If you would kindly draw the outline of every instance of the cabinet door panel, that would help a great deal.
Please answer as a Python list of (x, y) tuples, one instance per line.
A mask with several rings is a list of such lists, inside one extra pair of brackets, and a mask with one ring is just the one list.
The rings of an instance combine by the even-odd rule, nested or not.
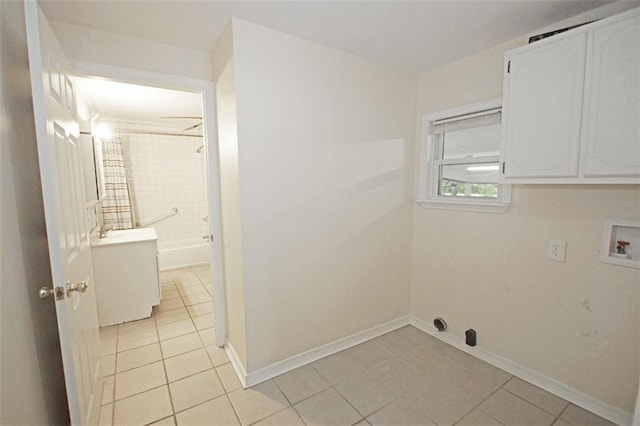
[(503, 133), (503, 157), (506, 161), (505, 177), (577, 177), (581, 123), (586, 43), (586, 33), (580, 33), (553, 43), (543, 43), (539, 46), (507, 56), (510, 70), (505, 76), (503, 115), (504, 126)]
[(640, 175), (640, 16), (631, 18), (594, 29), (590, 34), (588, 49), (589, 55), (587, 64), (585, 137), (586, 145), (585, 176), (623, 176)]

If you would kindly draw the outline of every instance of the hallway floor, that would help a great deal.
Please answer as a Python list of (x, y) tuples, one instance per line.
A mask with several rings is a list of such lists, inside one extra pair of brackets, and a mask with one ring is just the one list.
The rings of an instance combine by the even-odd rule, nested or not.
[(213, 309), (209, 268), (205, 266), (162, 273), (163, 299), (161, 305), (155, 308), (151, 318), (101, 329), (102, 364), (105, 378), (100, 413), (100, 424), (111, 425), (295, 425), (553, 425), (559, 426), (612, 425), (608, 421), (456, 349), (411, 326), (405, 327), (245, 390), (241, 386), (224, 350), (214, 346)]

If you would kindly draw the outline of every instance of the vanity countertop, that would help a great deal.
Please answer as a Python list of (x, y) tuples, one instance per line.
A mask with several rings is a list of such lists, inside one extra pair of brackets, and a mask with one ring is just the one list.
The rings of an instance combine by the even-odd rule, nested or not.
[(154, 241), (158, 239), (156, 232), (154, 228), (137, 228), (135, 229), (107, 231), (107, 236), (104, 238), (94, 238), (92, 241), (92, 247), (99, 247), (119, 244), (123, 244), (147, 241)]

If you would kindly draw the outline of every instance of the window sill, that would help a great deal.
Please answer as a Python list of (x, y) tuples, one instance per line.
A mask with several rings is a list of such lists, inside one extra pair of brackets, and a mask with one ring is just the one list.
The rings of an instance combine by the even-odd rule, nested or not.
[(501, 214), (506, 212), (510, 207), (510, 203), (499, 203), (475, 201), (474, 202), (464, 201), (451, 201), (429, 200), (416, 200), (417, 204), (425, 208), (445, 210), (470, 211), (468, 212), (490, 213)]

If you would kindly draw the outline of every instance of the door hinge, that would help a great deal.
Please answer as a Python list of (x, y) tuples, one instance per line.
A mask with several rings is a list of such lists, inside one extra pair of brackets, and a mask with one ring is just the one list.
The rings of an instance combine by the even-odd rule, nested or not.
[(506, 162), (503, 162), (502, 165), (502, 174), (506, 174), (505, 173)]
[(507, 72), (509, 75), (511, 66), (511, 61), (508, 61)]

